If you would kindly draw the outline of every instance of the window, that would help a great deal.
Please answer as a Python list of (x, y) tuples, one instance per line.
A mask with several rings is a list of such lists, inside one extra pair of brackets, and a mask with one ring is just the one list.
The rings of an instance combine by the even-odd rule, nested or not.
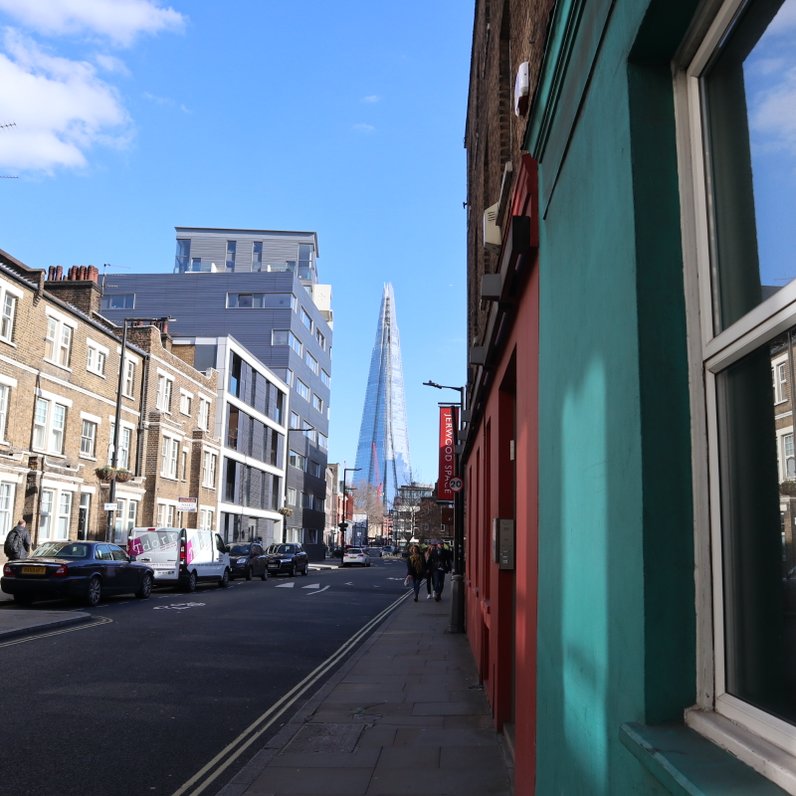
[(86, 369), (90, 372), (103, 377), (105, 376), (107, 359), (108, 353), (108, 349), (100, 346), (92, 341), (87, 341), (87, 358)]
[(69, 538), (72, 498), (72, 493), (67, 491), (51, 489), (42, 489), (40, 518), (38, 532), (38, 541), (65, 540)]
[(123, 389), (123, 394), (127, 397), (134, 398), (136, 363), (125, 356), (124, 366)]
[(69, 367), (71, 359), (73, 328), (62, 319), (54, 316), (48, 316), (45, 343), (45, 358), (51, 362), (65, 368)]
[(229, 293), (227, 297), (227, 308), (262, 308), (264, 305), (264, 294), (260, 293)]
[(135, 294), (129, 293), (131, 294), (125, 294), (107, 295), (103, 296), (101, 303), (101, 308), (105, 310), (112, 309), (133, 309), (135, 304)]
[(290, 422), (289, 429), (300, 429), (302, 426), (302, 422), (301, 418), (299, 414), (291, 410), (290, 415)]
[(331, 388), (331, 379), (329, 375), (326, 371), (322, 369), (320, 375), (322, 384), (323, 384), (327, 387)]
[(188, 466), (188, 450), (183, 449), (180, 454), (180, 480), (185, 481), (187, 480)]
[(209, 508), (199, 508), (199, 528), (205, 530), (214, 530), (214, 511)]
[(316, 339), (322, 351), (326, 351), (326, 339), (324, 335), (317, 327), (315, 333)]
[(288, 487), (286, 491), (286, 501), (288, 505), (297, 505), (297, 496), (298, 494), (296, 488)]
[(180, 412), (185, 415), (190, 415), (191, 411), (193, 398), (192, 394), (186, 391), (181, 389), (180, 392)]
[(312, 319), (308, 312), (302, 307), (300, 312), (302, 324), (309, 330), (312, 331), (313, 324), (312, 323)]
[(252, 271), (262, 271), (263, 259), (263, 241), (254, 241), (252, 247)]
[(794, 459), (794, 442), (793, 433), (791, 432), (783, 435), (782, 440), (782, 460), (784, 463), (784, 477), (780, 480), (793, 480), (796, 476), (796, 459)]
[(215, 488), (216, 482), (217, 455), (209, 451), (204, 451), (202, 463), (202, 486), (208, 488)]
[(307, 384), (300, 379), (296, 378), (295, 381), (295, 390), (297, 394), (303, 398), (308, 401), (310, 400), (310, 390)]
[(313, 373), (317, 375), (319, 371), (319, 364), (316, 358), (308, 351), (305, 354), (305, 361), (308, 366)]
[(96, 453), (97, 422), (83, 418), (81, 425), (81, 434), (80, 451), (81, 455), (94, 458)]
[[(116, 464), (119, 468), (129, 469), (131, 443), (133, 430), (131, 427), (122, 424), (119, 431), (119, 449)], [(110, 423), (110, 435), (107, 462), (113, 462), (114, 431), (115, 427), (115, 418), (111, 418)]]
[(157, 508), (158, 525), (162, 527), (175, 527), (176, 510), (176, 506), (172, 504), (162, 503), (158, 503)]
[(236, 241), (231, 240), (227, 241), (226, 260), (226, 270), (229, 272), (235, 272), (236, 254)]
[(177, 439), (164, 435), (162, 446), (161, 475), (173, 479), (177, 479), (177, 466), (179, 451), (179, 443)]
[(9, 401), (11, 389), (8, 385), (0, 383), (0, 439), (6, 439), (6, 433), (8, 414)]
[(304, 470), (306, 461), (305, 457), (293, 450), (289, 450), (288, 461), (290, 466), (303, 470)]
[(322, 413), (323, 411), (323, 401), (318, 395), (313, 393), (312, 396), (312, 404), (313, 408)]
[[(695, 530), (699, 565), (696, 569), (698, 612), (714, 621), (698, 623), (698, 705), (686, 714), (688, 723), (794, 793), (796, 758), (788, 758), (796, 744), (796, 579), (787, 577), (796, 565), (796, 547), (792, 520), (781, 527), (782, 507), (790, 504), (788, 495), (780, 493), (782, 477), (793, 471), (793, 423), (788, 386), (787, 362), (796, 334), (796, 262), (784, 253), (794, 250), (791, 225), (783, 224), (775, 207), (792, 207), (796, 198), (796, 153), (786, 127), (792, 103), (787, 75), (796, 68), (793, 26), (785, 23), (792, 4), (744, 3), (740, 0), (727, 0), (700, 32), (694, 32), (682, 51), (692, 53), (675, 76), (684, 219), (683, 243), (689, 334), (698, 353), (692, 360), (694, 415), (695, 484), (709, 499), (695, 501)], [(782, 750), (773, 766), (767, 749), (772, 745)], [(719, 724), (730, 727), (720, 742)]]
[(15, 492), (15, 484), (7, 481), (0, 481), (0, 532), (5, 536), (10, 528), (15, 525), (15, 521), (13, 517)]
[(173, 383), (173, 379), (161, 374), (158, 377), (158, 381), (156, 399), (156, 407), (163, 412), (171, 412), (171, 406)]
[(788, 397), (787, 388), (787, 365), (786, 361), (776, 361), (772, 366), (772, 376), (774, 391), (775, 403), (781, 403), (787, 401)]
[(64, 434), (66, 425), (67, 407), (64, 403), (60, 403), (55, 400), (39, 397), (35, 401), (33, 439), (33, 449), (54, 454), (63, 454)]
[(324, 434), (318, 431), (318, 445), (320, 449), (324, 450), (328, 450), (328, 437)]
[(9, 342), (13, 342), (14, 326), (17, 304), (21, 295), (11, 291), (9, 286), (0, 281), (0, 339)]
[(207, 431), (209, 427), (210, 405), (210, 401), (204, 397), (200, 397), (199, 402), (198, 424), (200, 429)]
[(303, 347), (301, 341), (290, 331), (288, 342), (291, 348), (300, 356), (302, 355)]
[(175, 273), (185, 273), (189, 268), (191, 243), (190, 239), (177, 239), (177, 245), (174, 270)]

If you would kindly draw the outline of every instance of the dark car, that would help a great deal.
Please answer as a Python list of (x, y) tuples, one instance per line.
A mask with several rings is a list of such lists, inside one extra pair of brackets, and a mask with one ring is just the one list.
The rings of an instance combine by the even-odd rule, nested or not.
[(267, 570), (270, 575), (285, 574), (292, 576), (300, 572), (305, 577), (308, 573), (308, 555), (301, 544), (296, 543), (271, 544), (267, 550)]
[(231, 545), (229, 550), (230, 564), (230, 580), (239, 575), (247, 580), (251, 580), (253, 576), (258, 576), (263, 580), (267, 580), (267, 558), (263, 546), (255, 541), (248, 543), (238, 543)]
[(13, 595), (15, 601), (26, 605), (38, 599), (76, 598), (86, 602), (90, 606), (96, 606), (104, 595), (131, 593), (140, 598), (148, 598), (151, 593), (154, 577), (153, 569), (145, 564), (131, 561), (124, 549), (112, 543), (86, 541), (61, 541), (45, 543), (36, 548), (28, 558), (7, 562), (4, 566), (0, 586), (3, 592)]

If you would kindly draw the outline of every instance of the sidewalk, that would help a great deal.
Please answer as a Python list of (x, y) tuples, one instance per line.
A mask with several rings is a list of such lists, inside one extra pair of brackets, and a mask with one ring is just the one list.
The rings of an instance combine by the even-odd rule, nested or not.
[(401, 796), (509, 796), (512, 792), (512, 770), (501, 737), (494, 731), (486, 699), (479, 683), (466, 635), (447, 632), (450, 622), (450, 593), (447, 587), (442, 602), (427, 601), (423, 590), (418, 604), (407, 598), (261, 751), (219, 792), (217, 796)]

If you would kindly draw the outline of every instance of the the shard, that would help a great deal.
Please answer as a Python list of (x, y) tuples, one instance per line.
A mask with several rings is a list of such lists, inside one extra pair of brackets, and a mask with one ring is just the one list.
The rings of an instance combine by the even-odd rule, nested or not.
[(384, 285), (375, 342), (371, 359), (356, 457), (357, 471), (352, 480), (359, 485), (366, 484), (385, 506), (391, 506), (399, 487), (412, 482), (400, 341), (392, 284)]

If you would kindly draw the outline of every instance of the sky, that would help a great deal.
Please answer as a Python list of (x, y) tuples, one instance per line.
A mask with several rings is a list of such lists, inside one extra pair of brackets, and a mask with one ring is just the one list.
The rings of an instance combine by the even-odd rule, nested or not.
[(438, 402), (456, 400), (459, 392), (422, 386), (428, 380), (457, 388), (466, 382), (466, 162), (464, 140), (474, 0), (403, 0), (398, 4), (361, 0), (226, 0), (34, 0), (0, 0), (0, 248), (32, 268), (91, 263), (107, 273), (172, 273), (176, 226), (316, 231), (319, 245), (319, 282), (331, 284), (334, 319), (329, 461), (353, 466), (383, 284), (393, 283), (403, 359), (410, 452), (414, 481), (433, 484), (437, 476)]

